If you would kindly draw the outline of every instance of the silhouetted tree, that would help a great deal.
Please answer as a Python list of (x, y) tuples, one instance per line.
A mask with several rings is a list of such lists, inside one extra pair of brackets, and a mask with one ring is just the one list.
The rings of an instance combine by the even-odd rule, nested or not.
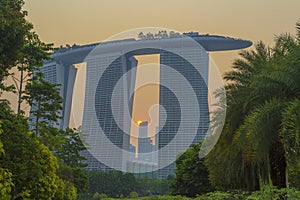
[(182, 195), (191, 197), (212, 191), (213, 189), (209, 182), (208, 175), (209, 177), (208, 171), (204, 163), (204, 159), (199, 159), (199, 153), (201, 146), (200, 142), (199, 144), (194, 144), (181, 155), (175, 161), (176, 165), (175, 172), (175, 178), (171, 185), (171, 191), (173, 195)]

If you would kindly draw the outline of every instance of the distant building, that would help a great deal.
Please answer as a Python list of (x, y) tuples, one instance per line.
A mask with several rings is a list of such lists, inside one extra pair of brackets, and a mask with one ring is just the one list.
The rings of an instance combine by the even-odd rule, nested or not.
[(153, 157), (148, 153), (151, 153), (153, 151), (154, 147), (153, 143), (152, 145), (152, 141), (148, 135), (148, 122), (143, 122), (139, 124), (139, 130), (138, 147), (138, 160), (150, 163), (154, 163)]
[[(129, 157), (127, 164), (127, 168), (129, 172), (130, 171), (137, 177), (142, 177), (147, 176), (151, 178), (158, 178), (158, 173), (157, 169), (158, 165), (158, 154), (157, 152), (158, 144), (156, 140), (156, 146), (153, 142), (148, 135), (148, 122), (141, 122), (139, 125), (138, 149), (137, 156), (137, 157), (132, 158), (134, 157), (130, 156)], [(130, 152), (132, 152), (136, 153), (136, 149), (131, 143), (130, 145)]]
[(134, 145), (130, 144), (129, 145), (129, 152), (133, 154), (131, 154), (129, 155), (128, 160), (128, 161), (132, 161), (136, 160), (136, 155), (135, 157), (136, 151), (136, 147)]

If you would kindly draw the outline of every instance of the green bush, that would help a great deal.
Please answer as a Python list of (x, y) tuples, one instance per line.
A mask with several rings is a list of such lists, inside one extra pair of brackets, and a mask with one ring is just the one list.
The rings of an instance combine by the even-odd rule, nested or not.
[(217, 191), (215, 192), (211, 192), (204, 195), (201, 195), (196, 198), (196, 200), (224, 200), (231, 199), (231, 194), (227, 192), (223, 192)]
[(263, 200), (267, 199), (278, 200), (283, 200), (287, 199), (292, 200), (296, 200), (300, 199), (300, 192), (293, 188), (287, 189), (288, 188), (277, 189), (276, 187), (272, 186), (265, 186), (262, 190), (254, 192), (249, 196), (245, 199), (248, 200)]
[(264, 199), (273, 200), (296, 200), (300, 199), (300, 192), (293, 188), (289, 189), (283, 188), (285, 189), (278, 189), (275, 187), (271, 186), (267, 186), (262, 188), (262, 190), (254, 192), (250, 195), (246, 192), (240, 191), (239, 190), (235, 191), (222, 192), (218, 191), (205, 194), (197, 197), (196, 200), (233, 200), (231, 199), (238, 200), (266, 200)]
[(109, 197), (105, 194), (99, 194), (97, 191), (96, 194), (95, 192), (92, 198), (92, 199), (99, 200), (105, 199)]
[[(239, 190), (229, 191), (225, 192), (219, 191), (212, 192), (197, 196), (196, 198), (192, 198), (181, 196), (153, 196), (143, 197), (137, 198), (135, 195), (138, 193), (133, 192), (129, 193), (131, 198), (125, 198), (121, 200), (299, 200), (300, 198), (300, 192), (293, 188), (287, 189), (286, 188), (282, 189), (278, 189), (275, 187), (271, 186), (267, 186), (262, 188), (262, 190), (254, 192), (250, 194), (247, 192)], [(97, 199), (94, 197), (98, 197), (102, 196), (98, 193), (94, 193), (93, 199)], [(115, 200), (117, 199), (111, 198), (104, 198), (107, 200)]]
[(138, 198), (138, 193), (134, 191), (130, 193), (130, 198)]
[(74, 184), (68, 181), (64, 181), (65, 186), (64, 193), (64, 199), (67, 200), (76, 200), (77, 198), (77, 190), (75, 186), (73, 185)]

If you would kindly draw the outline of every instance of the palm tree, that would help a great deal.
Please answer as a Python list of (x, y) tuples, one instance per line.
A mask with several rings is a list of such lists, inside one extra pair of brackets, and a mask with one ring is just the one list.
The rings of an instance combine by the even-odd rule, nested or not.
[[(225, 190), (227, 187), (239, 189), (242, 187), (247, 186), (247, 190), (252, 191), (259, 188), (257, 170), (255, 166), (253, 166), (249, 163), (244, 162), (243, 151), (242, 145), (237, 145), (234, 141), (236, 132), (243, 123), (242, 119), (251, 111), (251, 106), (244, 103), (248, 101), (247, 99), (250, 92), (250, 84), (253, 76), (258, 73), (266, 66), (267, 66), (270, 59), (270, 49), (262, 42), (258, 42), (255, 46), (255, 50), (247, 51), (241, 51), (240, 56), (243, 58), (236, 60), (233, 64), (233, 71), (225, 74), (224, 78), (228, 83), (225, 88), (226, 90), (226, 98), (227, 102), (226, 107), (226, 118), (224, 127), (218, 143), (209, 155), (207, 156), (206, 161), (207, 166), (210, 172), (210, 180), (217, 185), (223, 184)], [(214, 116), (218, 116), (218, 113), (214, 113)], [(218, 172), (217, 172), (221, 166), (222, 169)]]
[[(243, 105), (253, 105), (250, 112), (243, 118), (243, 122), (235, 134), (235, 141), (244, 140), (241, 146), (244, 152), (244, 160), (249, 163), (259, 166), (259, 172), (264, 181), (268, 182), (268, 174), (274, 186), (281, 188), (286, 186), (286, 181), (287, 155), (290, 150), (288, 147), (290, 141), (299, 136), (299, 133), (287, 134), (287, 125), (290, 121), (289, 112), (291, 106), (297, 110), (297, 103), (300, 98), (300, 73), (299, 50), (300, 46), (295, 39), (288, 35), (282, 35), (276, 38), (276, 44), (272, 51), (271, 58), (266, 66), (257, 74), (253, 76), (249, 86), (250, 92), (247, 96), (247, 100)], [(294, 124), (295, 129), (299, 128), (299, 124)], [(293, 130), (291, 127), (289, 130)]]
[(234, 70), (226, 74), (224, 78), (230, 83), (226, 86), (227, 98), (226, 110), (227, 109), (225, 125), (219, 141), (215, 148), (206, 159), (209, 171), (214, 172), (215, 163), (213, 159), (218, 160), (224, 169), (225, 175), (225, 179), (230, 183), (236, 179), (234, 173), (241, 177), (246, 184), (249, 191), (258, 189), (259, 185), (259, 178), (266, 183), (270, 182), (279, 188), (286, 187), (286, 174), (287, 164), (291, 162), (291, 158), (299, 158), (300, 134), (300, 43), (300, 23), (297, 23), (298, 35), (296, 39), (289, 35), (285, 34), (276, 38), (276, 43), (273, 49), (269, 49), (261, 41), (256, 45), (254, 50), (241, 52), (242, 59), (236, 60), (233, 66)]

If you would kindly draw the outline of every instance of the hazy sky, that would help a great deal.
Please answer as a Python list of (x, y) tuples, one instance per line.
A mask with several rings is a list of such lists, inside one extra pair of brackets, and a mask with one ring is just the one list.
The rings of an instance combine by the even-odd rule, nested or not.
[[(294, 34), (296, 21), (300, 18), (300, 0), (187, 0), (84, 0), (26, 0), (25, 8), (28, 12), (28, 20), (33, 23), (35, 31), (37, 32), (41, 40), (48, 43), (54, 43), (56, 46), (68, 44), (85, 44), (89, 43), (100, 42), (115, 34), (131, 29), (145, 27), (161, 27), (176, 30), (180, 32), (196, 31), (204, 34), (208, 33), (251, 40), (254, 42), (261, 40), (270, 45), (273, 44), (274, 35), (288, 32)], [(233, 60), (238, 58), (238, 51), (231, 51), (229, 52), (220, 52), (211, 54), (214, 60), (221, 72), (228, 71)], [(139, 96), (152, 95), (155, 93), (155, 89), (151, 92), (141, 92)], [(136, 108), (136, 112), (144, 113), (144, 109)], [(141, 114), (136, 113), (137, 118), (143, 118)], [(143, 98), (150, 99), (153, 104), (152, 98)]]
[[(163, 27), (177, 30), (181, 32), (194, 31), (198, 31), (202, 33), (216, 34), (246, 39), (248, 39), (254, 42), (261, 40), (268, 44), (272, 44), (274, 35), (286, 32), (295, 33), (295, 24), (300, 16), (300, 0), (193, 0), (88, 0), (25, 0), (26, 3), (25, 8), (29, 13), (28, 19), (33, 23), (36, 31), (44, 42), (54, 43), (57, 46), (64, 44), (83, 44), (97, 42), (104, 40), (113, 35), (126, 30), (141, 27)], [(214, 53), (213, 57), (222, 72), (227, 70), (232, 60), (236, 58), (238, 50), (233, 52), (219, 53)]]

